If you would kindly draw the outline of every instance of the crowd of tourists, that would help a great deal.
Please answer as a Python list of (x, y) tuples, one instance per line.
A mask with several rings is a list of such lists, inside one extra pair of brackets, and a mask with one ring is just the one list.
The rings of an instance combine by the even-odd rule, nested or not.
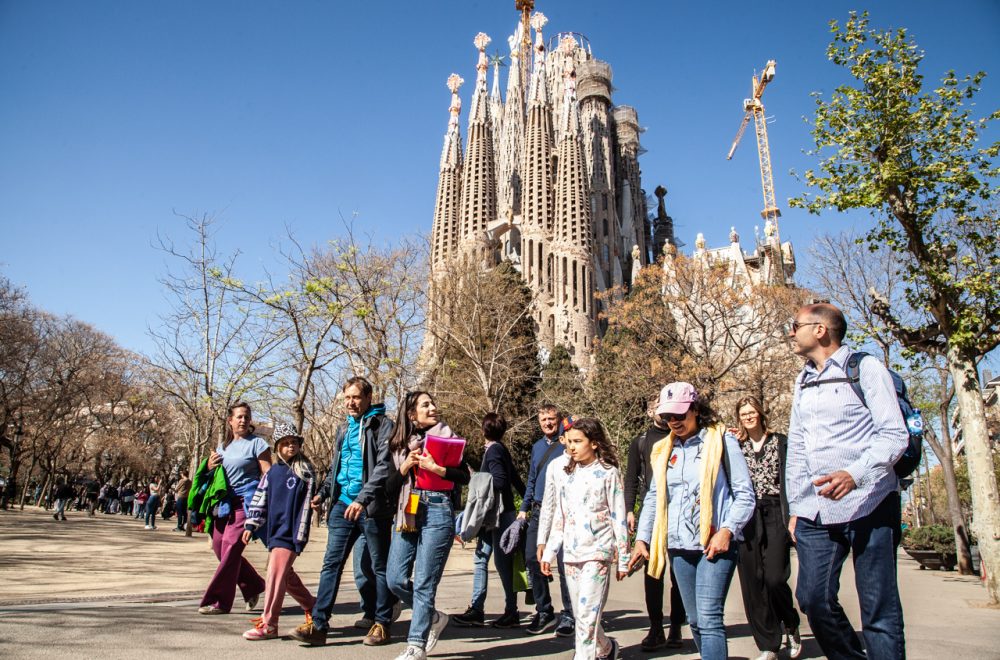
[(187, 502), (191, 481), (185, 473), (181, 473), (170, 488), (165, 488), (155, 479), (141, 485), (123, 481), (117, 486), (112, 483), (101, 484), (95, 480), (88, 481), (76, 487), (64, 478), (57, 478), (49, 494), (43, 497), (40, 484), (36, 489), (35, 501), (44, 502), (45, 509), (54, 508), (53, 519), (65, 522), (67, 509), (81, 511), (92, 517), (96, 514), (130, 516), (143, 522), (145, 530), (157, 530), (157, 516), (166, 521), (176, 520), (174, 531), (184, 531), (187, 520)]
[[(681, 647), (685, 621), (702, 658), (717, 660), (728, 657), (724, 605), (733, 575), (738, 571), (747, 619), (762, 660), (801, 656), (800, 609), (825, 655), (831, 658), (905, 658), (895, 561), (900, 519), (898, 481), (893, 468), (909, 441), (889, 372), (876, 359), (862, 360), (856, 382), (851, 380), (844, 314), (828, 303), (802, 307), (788, 331), (792, 347), (807, 363), (796, 382), (787, 436), (768, 424), (765, 402), (753, 397), (741, 398), (726, 420), (689, 382), (667, 383), (650, 404), (651, 425), (632, 441), (624, 469), (599, 419), (573, 417), (548, 404), (537, 410), (541, 436), (533, 445), (526, 479), (522, 479), (504, 442), (508, 424), (501, 414), (488, 414), (481, 421), (481, 464), (469, 465), (468, 451), (450, 455), (442, 449), (454, 437), (429, 391), (408, 392), (393, 422), (363, 376), (351, 378), (343, 387), (347, 419), (336, 435), (329, 473), (320, 476), (304, 453), (303, 438), (292, 424), (276, 423), (270, 444), (253, 433), (251, 407), (241, 402), (229, 409), (227, 437), (196, 470), (186, 502), (193, 514), (204, 516), (219, 563), (197, 610), (205, 616), (230, 613), (239, 589), (249, 611), (263, 598), (262, 614), (242, 636), (253, 641), (276, 639), (286, 592), (305, 611), (305, 619), (289, 636), (309, 646), (325, 645), (344, 567), (351, 552), (363, 616), (354, 624), (369, 629), (362, 644), (376, 646), (393, 642), (392, 626), (402, 607), (412, 610), (399, 660), (421, 660), (431, 653), (449, 625), (483, 627), (491, 556), (504, 592), (504, 610), (489, 625), (573, 639), (577, 660), (618, 657), (618, 643), (604, 633), (601, 620), (611, 582), (642, 570), (650, 630), (641, 643), (643, 651)], [(436, 595), (455, 537), (476, 542), (469, 603), (465, 612), (449, 615), (437, 606)], [(316, 594), (311, 593), (293, 567), (307, 543), (314, 511), (327, 509), (327, 542)], [(852, 554), (864, 630), (859, 639), (838, 600), (841, 567)], [(251, 539), (260, 539), (270, 551), (265, 579), (242, 554)], [(529, 588), (535, 612), (526, 621), (518, 610), (518, 592)], [(795, 598), (789, 585), (791, 544), (795, 543), (799, 566)], [(550, 591), (554, 574), (559, 574), (560, 609)], [(669, 613), (664, 617), (664, 598), (669, 574)]]

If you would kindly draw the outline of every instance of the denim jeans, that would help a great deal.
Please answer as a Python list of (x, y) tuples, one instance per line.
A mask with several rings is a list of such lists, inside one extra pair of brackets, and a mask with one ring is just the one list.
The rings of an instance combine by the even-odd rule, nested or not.
[[(824, 653), (832, 660), (863, 658), (893, 660), (905, 657), (902, 610), (897, 586), (895, 537), (899, 526), (898, 503), (895, 494), (890, 494), (871, 514), (847, 523), (824, 525), (819, 522), (798, 518), (795, 531), (799, 567), (796, 594), (800, 607), (807, 616), (812, 630)], [(853, 553), (856, 587), (859, 599), (864, 641), (863, 647), (838, 600), (840, 574), (848, 553)]]
[[(364, 535), (360, 535), (352, 550), (353, 572), (356, 587), (360, 596), (360, 606), (365, 618), (374, 620), (375, 616), (377, 600), (376, 577), (372, 565), (371, 556), (367, 548)], [(397, 600), (395, 595), (392, 596), (393, 605)]]
[(348, 505), (338, 500), (329, 511), (327, 545), (321, 570), (315, 605), (312, 612), (314, 627), (319, 630), (328, 630), (330, 616), (335, 603), (341, 575), (346, 560), (358, 537), (363, 534), (371, 556), (376, 584), (377, 599), (375, 621), (389, 626), (394, 602), (386, 582), (386, 564), (391, 525), (391, 519), (370, 519), (364, 510), (356, 522), (343, 518)]
[(145, 525), (151, 527), (155, 528), (156, 516), (160, 504), (160, 500), (158, 496), (152, 495), (147, 501), (145, 509)]
[[(539, 563), (537, 559), (537, 545), (540, 511), (540, 507), (534, 507), (527, 529), (526, 538), (525, 558), (526, 568), (531, 581), (532, 593), (537, 613), (555, 613), (550, 592), (549, 578), (541, 573)], [(572, 607), (572, 600), (566, 579), (566, 572), (561, 549), (557, 556), (557, 560), (560, 583), (560, 592), (563, 606), (562, 615), (563, 622), (573, 625), (574, 617)]]
[(177, 529), (184, 529), (186, 525), (188, 517), (187, 514), (187, 509), (186, 496), (177, 499), (176, 504), (177, 523), (176, 526)]
[(409, 645), (425, 648), (435, 610), (435, 597), (454, 539), (454, 516), (450, 494), (425, 491), (420, 494), (420, 501), (416, 517), (417, 531), (394, 531), (390, 548), (388, 582), (391, 589), (404, 603), (412, 608), (412, 616), (407, 640)]
[(723, 615), (726, 596), (736, 567), (737, 555), (736, 544), (733, 540), (728, 551), (710, 560), (699, 551), (669, 551), (670, 560), (687, 614), (694, 640), (703, 660), (725, 660), (728, 656), (727, 641)]
[(488, 565), (491, 554), (505, 593), (505, 613), (517, 611), (517, 594), (513, 588), (513, 555), (504, 552), (500, 545), (500, 540), (503, 533), (516, 518), (515, 511), (506, 511), (501, 514), (499, 524), (491, 530), (483, 531), (478, 538), (474, 558), (472, 607), (483, 612), (488, 590)]

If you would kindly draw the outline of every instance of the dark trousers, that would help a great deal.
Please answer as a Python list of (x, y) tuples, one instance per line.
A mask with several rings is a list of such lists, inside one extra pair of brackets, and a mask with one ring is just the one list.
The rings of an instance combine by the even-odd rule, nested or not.
[(387, 564), (392, 522), (390, 518), (379, 519), (369, 518), (364, 511), (356, 522), (343, 518), (348, 505), (338, 500), (332, 506), (329, 513), (327, 546), (320, 574), (320, 580), (312, 615), (315, 627), (320, 630), (326, 630), (329, 625), (329, 618), (335, 603), (341, 577), (347, 558), (360, 535), (364, 534), (366, 546), (372, 558), (372, 565), (375, 576), (376, 598), (375, 621), (387, 626), (391, 623), (392, 609), (397, 599), (390, 591), (386, 579)]
[[(650, 621), (651, 630), (663, 627), (664, 619), (663, 609), (664, 591), (664, 574), (659, 578), (654, 578), (644, 572), (644, 584), (646, 608)], [(669, 617), (671, 626), (679, 626), (684, 624), (686, 617), (686, 613), (672, 565), (669, 569), (671, 585), (670, 592), (670, 610)]]
[(182, 531), (185, 527), (188, 519), (187, 512), (187, 508), (186, 495), (177, 499), (176, 502), (177, 523), (176, 528)]
[[(896, 660), (905, 658), (904, 625), (896, 574), (896, 541), (899, 525), (899, 497), (891, 493), (868, 515), (846, 523), (824, 525), (819, 518), (815, 521), (798, 518), (795, 531), (799, 567), (796, 597), (824, 654), (832, 660), (874, 658), (881, 660)], [(853, 555), (856, 585), (860, 605), (864, 644), (859, 640), (838, 599), (839, 584), (842, 567), (849, 553)]]
[[(555, 613), (549, 587), (549, 578), (541, 573), (540, 566), (537, 557), (537, 546), (540, 512), (540, 506), (533, 507), (526, 534), (526, 544), (525, 557), (526, 569), (530, 577), (536, 612), (541, 613)], [(564, 619), (573, 619), (572, 603), (567, 584), (562, 550), (558, 554), (558, 570), (560, 578), (560, 585), (563, 608), (562, 615)]]
[(797, 628), (801, 620), (795, 607), (788, 581), (790, 575), (790, 542), (779, 498), (764, 497), (758, 500), (753, 516), (743, 530), (744, 539), (740, 544), (737, 568), (739, 573), (744, 607), (755, 642), (761, 651), (777, 651), (781, 648), (785, 628)]

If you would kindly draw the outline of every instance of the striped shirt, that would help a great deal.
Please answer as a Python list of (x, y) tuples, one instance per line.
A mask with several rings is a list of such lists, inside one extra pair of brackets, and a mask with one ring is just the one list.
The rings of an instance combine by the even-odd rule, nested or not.
[[(825, 361), (823, 370), (818, 372), (814, 363), (809, 360), (795, 383), (788, 439), (786, 483), (790, 514), (824, 524), (844, 523), (869, 515), (887, 495), (897, 489), (898, 483), (892, 467), (908, 446), (908, 434), (899, 407), (894, 386), (888, 371), (876, 358), (865, 358), (860, 361), (860, 384), (867, 402), (867, 408), (847, 382), (831, 383), (803, 389), (801, 383), (846, 377), (846, 363), (852, 351), (843, 345)], [(816, 494), (829, 485), (813, 486), (814, 479), (845, 469), (852, 477), (857, 487), (838, 501)]]

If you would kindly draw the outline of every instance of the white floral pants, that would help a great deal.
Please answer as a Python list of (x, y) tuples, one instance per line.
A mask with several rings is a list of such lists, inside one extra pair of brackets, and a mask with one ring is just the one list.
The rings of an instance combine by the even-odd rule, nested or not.
[(611, 644), (601, 625), (601, 618), (609, 591), (611, 571), (611, 562), (587, 561), (578, 563), (565, 562), (565, 566), (567, 583), (572, 602), (575, 619), (575, 651), (574, 660), (592, 660), (607, 656), (611, 649)]

